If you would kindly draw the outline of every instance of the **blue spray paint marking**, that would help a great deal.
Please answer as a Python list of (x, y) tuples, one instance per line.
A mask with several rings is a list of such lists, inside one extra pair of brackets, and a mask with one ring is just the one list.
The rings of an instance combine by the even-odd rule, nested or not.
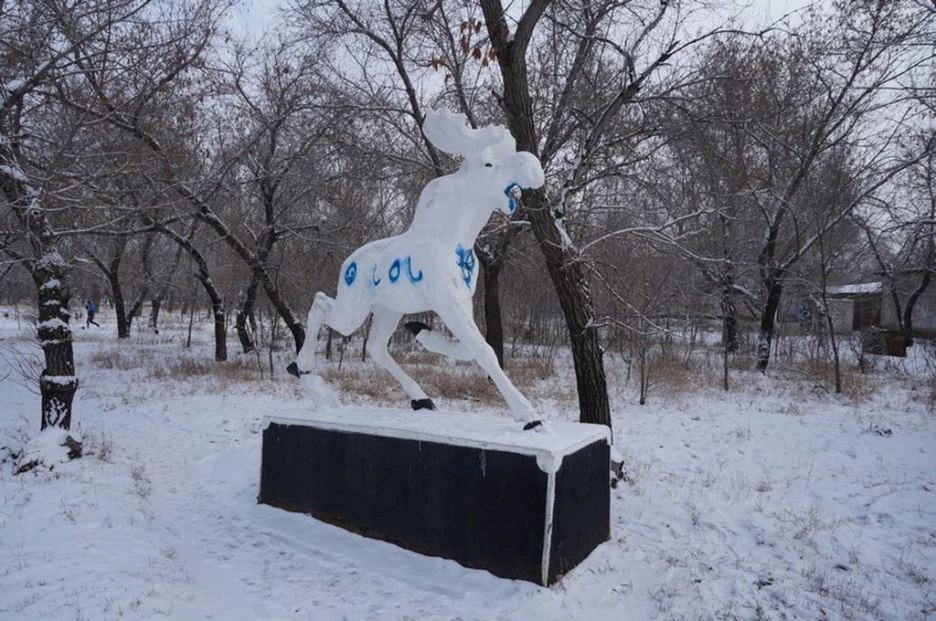
[(351, 262), (347, 267), (344, 274), (344, 280), (346, 285), (350, 286), (355, 281), (357, 274), (357, 266), (356, 262)]
[(423, 279), (423, 273), (420, 269), (417, 275), (413, 275), (411, 257), (406, 257), (407, 272), (407, 276), (411, 283), (415, 284), (419, 282)]
[(504, 190), (504, 194), (508, 197), (509, 203), (509, 210), (512, 214), (516, 208), (516, 202), (511, 194), (511, 190), (516, 187), (520, 186), (516, 183), (512, 183)]
[(458, 245), (455, 250), (458, 260), (457, 264), (461, 272), (462, 278), (466, 285), (470, 288), (474, 271), (476, 266), (475, 257), (472, 249), (466, 249), (462, 246)]
[(401, 264), (400, 259), (395, 259), (391, 265), (388, 272), (388, 277), (391, 283), (395, 283), (399, 279), (401, 270)]
[[(404, 259), (395, 259), (389, 267), (387, 275), (390, 283), (396, 283), (403, 272), (404, 263), (406, 267), (406, 275), (409, 281), (414, 284), (418, 283), (424, 279), (423, 271), (419, 270), (416, 274), (413, 273), (412, 260), (409, 256)], [(377, 265), (373, 265), (370, 281), (368, 284), (373, 289), (382, 282), (382, 279), (377, 277)], [(347, 272), (351, 270), (349, 265), (349, 270), (346, 270), (345, 280), (349, 285), (356, 275), (356, 266), (350, 282)]]

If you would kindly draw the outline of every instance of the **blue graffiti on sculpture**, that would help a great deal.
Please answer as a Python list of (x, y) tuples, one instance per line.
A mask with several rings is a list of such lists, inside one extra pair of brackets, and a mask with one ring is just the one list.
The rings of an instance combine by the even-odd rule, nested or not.
[(399, 278), (401, 270), (401, 264), (400, 259), (395, 259), (391, 265), (388, 272), (388, 277), (391, 283), (395, 283)]
[[(415, 284), (421, 282), (424, 278), (423, 270), (418, 270), (415, 274), (412, 265), (412, 258), (408, 256), (403, 259), (398, 258), (394, 259), (389, 268), (387, 274), (390, 283), (395, 283), (399, 281), (401, 274), (405, 274), (410, 283)], [(357, 266), (355, 262), (351, 262), (347, 267), (345, 271), (344, 278), (345, 283), (350, 287), (355, 280), (357, 275)], [(371, 277), (367, 283), (368, 287), (372, 289), (377, 287), (383, 280), (377, 276), (377, 265), (372, 265), (371, 270)], [(403, 268), (405, 264), (405, 273)]]
[(462, 278), (466, 285), (470, 288), (472, 283), (473, 273), (476, 266), (475, 257), (472, 249), (458, 245), (455, 250), (458, 259), (457, 264), (461, 272)]
[(516, 202), (511, 193), (512, 189), (516, 187), (521, 187), (516, 183), (511, 183), (504, 191), (504, 193), (507, 197), (509, 201), (509, 210), (512, 214), (516, 208)]
[(407, 276), (410, 282), (415, 284), (423, 280), (423, 273), (420, 269), (417, 275), (413, 274), (411, 257), (407, 256), (405, 260), (407, 268)]
[(346, 268), (344, 275), (344, 279), (345, 283), (349, 286), (355, 281), (357, 274), (357, 263), (352, 261)]

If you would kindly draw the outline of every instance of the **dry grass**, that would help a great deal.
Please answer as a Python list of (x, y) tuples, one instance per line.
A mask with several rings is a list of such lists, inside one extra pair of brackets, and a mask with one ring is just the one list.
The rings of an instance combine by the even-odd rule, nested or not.
[(126, 347), (118, 349), (111, 347), (102, 347), (91, 355), (90, 360), (96, 368), (123, 371), (144, 368), (152, 365), (153, 361), (162, 358), (157, 358), (153, 350), (141, 347)]
[(377, 403), (388, 404), (401, 398), (402, 390), (389, 374), (378, 368), (362, 368), (352, 371), (348, 369), (339, 370), (336, 366), (330, 366), (323, 371), (322, 375), (324, 380), (339, 393), (353, 395), (371, 400)]
[(651, 382), (656, 386), (657, 390), (664, 389), (666, 392), (684, 394), (698, 389), (700, 385), (717, 385), (721, 380), (706, 366), (686, 364), (683, 360), (674, 358), (666, 358), (655, 362), (650, 373)]
[(255, 381), (261, 380), (264, 376), (258, 368), (256, 360), (252, 358), (239, 356), (224, 362), (181, 355), (173, 359), (166, 358), (164, 350), (137, 345), (121, 347), (102, 347), (92, 355), (90, 359), (93, 365), (101, 369), (124, 371), (142, 370), (149, 378), (163, 381), (184, 380), (201, 377), (210, 377), (223, 383)]
[[(503, 402), (496, 388), (483, 372), (474, 365), (457, 365), (407, 364), (401, 361), (407, 373), (433, 398), (473, 401), (491, 405)], [(403, 390), (388, 372), (371, 364), (338, 370), (337, 366), (330, 366), (322, 374), (324, 379), (342, 393), (351, 394), (387, 404), (394, 403), (405, 397)]]
[(180, 358), (172, 361), (168, 361), (165, 367), (152, 369), (151, 374), (155, 379), (178, 380), (202, 376), (210, 376), (224, 383), (235, 383), (260, 380), (261, 376), (256, 361), (242, 357), (238, 357), (221, 363), (211, 360), (200, 360), (188, 358)]
[[(476, 367), (471, 369), (459, 368), (457, 373), (453, 373), (444, 367), (427, 367), (413, 372), (416, 379), (428, 392), (445, 399), (478, 401), (487, 405), (502, 404), (503, 400), (494, 384), (481, 369)], [(518, 386), (521, 391), (524, 389)]]
[(919, 391), (920, 395), (918, 398), (923, 402), (928, 414), (932, 415), (936, 415), (936, 376), (934, 376), (929, 378), (927, 384)]
[[(164, 344), (109, 343), (101, 345), (90, 359), (96, 368), (117, 371), (133, 371), (145, 378), (166, 382), (200, 379), (209, 380), (221, 388), (269, 379), (268, 363), (264, 359), (262, 372), (255, 357), (234, 355), (228, 362), (218, 363), (205, 356), (205, 348), (179, 350), (177, 355), (169, 358)], [(505, 403), (496, 388), (477, 364), (470, 362), (453, 362), (409, 343), (392, 345), (392, 354), (406, 371), (431, 397), (478, 406), (502, 407)], [(649, 399), (688, 397), (702, 389), (721, 389), (723, 384), (721, 350), (717, 347), (696, 347), (689, 352), (675, 346), (665, 357), (657, 350), (649, 363)], [(506, 361), (506, 372), (519, 390), (535, 402), (574, 403), (576, 399), (574, 371), (568, 352), (562, 349), (527, 346)], [(348, 350), (339, 366), (337, 357), (324, 365), (322, 375), (337, 391), (354, 399), (389, 405), (408, 400), (398, 383), (386, 372), (371, 361), (361, 362), (359, 350)], [(799, 392), (807, 385), (813, 393), (834, 395), (834, 368), (831, 362), (812, 359), (789, 360), (777, 355), (772, 362), (767, 376)], [(873, 397), (886, 387), (887, 383), (859, 371), (856, 366), (843, 364), (841, 397), (856, 404)], [(640, 374), (635, 362), (612, 355), (606, 357), (607, 379), (612, 392), (623, 394), (636, 390)], [(925, 381), (915, 393), (917, 400), (923, 402), (928, 412), (936, 413), (936, 382), (935, 378)], [(749, 354), (736, 354), (728, 358), (732, 376), (751, 371), (752, 360)], [(281, 379), (286, 357), (277, 366), (277, 378)], [(799, 413), (794, 405), (789, 413), (794, 415)]]
[[(814, 387), (830, 393), (835, 391), (835, 371), (833, 363), (821, 361), (810, 361), (806, 362), (799, 362), (779, 367), (779, 371), (789, 379), (795, 381), (802, 381), (812, 383)], [(873, 396), (879, 389), (879, 382), (871, 381), (868, 375), (860, 372), (856, 369), (845, 368), (843, 364), (841, 371), (841, 396), (853, 403), (859, 403)]]
[[(421, 349), (401, 348), (392, 352), (394, 358), (404, 369), (432, 398), (475, 403), (480, 405), (498, 407), (503, 406), (504, 401), (494, 384), (475, 362), (452, 362), (440, 356)], [(399, 402), (401, 398), (406, 398), (401, 388), (391, 375), (371, 362), (361, 363), (358, 358), (350, 361), (347, 357), (339, 368), (334, 361), (321, 372), (324, 379), (342, 393), (389, 405)], [(518, 390), (529, 396), (543, 392), (544, 381), (556, 378), (556, 365), (554, 360), (535, 356), (508, 358), (505, 371)], [(547, 385), (545, 397), (560, 398), (568, 397), (557, 387), (553, 389)]]
[(554, 358), (535, 356), (529, 357), (515, 357), (505, 361), (505, 371), (517, 387), (531, 387), (538, 382), (555, 377), (558, 369)]

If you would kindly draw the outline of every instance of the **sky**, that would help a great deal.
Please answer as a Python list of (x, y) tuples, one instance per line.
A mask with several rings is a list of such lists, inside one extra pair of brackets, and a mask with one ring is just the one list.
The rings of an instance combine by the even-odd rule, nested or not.
[[(236, 32), (258, 36), (273, 22), (278, 8), (287, 6), (287, 0), (242, 0), (232, 9), (231, 22)], [(749, 0), (746, 4), (750, 5), (744, 12), (753, 23), (770, 23), (789, 13), (796, 11), (814, 3), (816, 0)]]
[(282, 0), (241, 0), (232, 8), (231, 23), (236, 32), (244, 34), (249, 33), (255, 35), (261, 33), (273, 20), (278, 7), (286, 3)]

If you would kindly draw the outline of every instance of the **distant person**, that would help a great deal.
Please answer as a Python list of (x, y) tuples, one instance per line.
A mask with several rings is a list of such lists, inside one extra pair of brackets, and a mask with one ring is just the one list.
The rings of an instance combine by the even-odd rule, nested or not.
[(88, 327), (92, 324), (99, 327), (101, 325), (94, 321), (94, 318), (97, 311), (97, 307), (92, 301), (88, 300), (85, 307), (87, 315), (86, 327)]
[(802, 334), (808, 332), (812, 324), (812, 312), (810, 308), (804, 304), (801, 304), (798, 311), (799, 326)]

